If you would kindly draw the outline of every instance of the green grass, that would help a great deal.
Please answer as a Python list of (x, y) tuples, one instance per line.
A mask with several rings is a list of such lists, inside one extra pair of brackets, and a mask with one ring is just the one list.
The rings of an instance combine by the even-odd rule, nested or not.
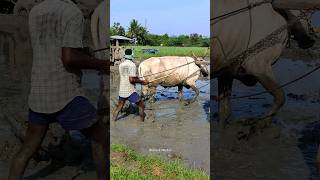
[[(206, 47), (173, 47), (155, 46), (126, 46), (126, 48), (134, 48), (134, 56), (136, 60), (144, 60), (148, 58), (158, 56), (156, 57), (163, 56), (192, 56), (192, 53), (193, 51), (196, 56), (204, 56), (208, 48)], [(155, 49), (159, 50), (159, 52), (155, 54), (153, 54), (143, 53), (142, 49)], [(207, 56), (208, 58), (209, 56), (209, 50)]]
[(116, 180), (209, 180), (209, 176), (205, 172), (198, 170), (193, 170), (185, 166), (181, 160), (166, 161), (162, 159), (158, 156), (153, 156), (149, 155), (147, 156), (139, 154), (124, 145), (116, 144), (111, 144), (111, 167), (110, 171), (111, 179)]

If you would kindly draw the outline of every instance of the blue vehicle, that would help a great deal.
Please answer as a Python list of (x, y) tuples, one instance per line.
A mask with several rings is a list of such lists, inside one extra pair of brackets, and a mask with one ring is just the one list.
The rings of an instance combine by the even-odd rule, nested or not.
[(158, 53), (160, 51), (157, 49), (142, 49), (142, 51), (143, 53), (154, 54)]

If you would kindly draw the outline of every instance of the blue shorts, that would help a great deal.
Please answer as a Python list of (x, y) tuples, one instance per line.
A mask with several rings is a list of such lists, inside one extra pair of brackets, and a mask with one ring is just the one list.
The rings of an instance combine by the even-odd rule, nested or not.
[(55, 113), (48, 114), (42, 113), (38, 113), (31, 110), (29, 110), (29, 123), (34, 124), (44, 125), (48, 125), (52, 123), (57, 122), (67, 131), (72, 130), (79, 130), (84, 129), (90, 127), (95, 123), (96, 123), (97, 118), (97, 111), (95, 107), (89, 102), (89, 100), (83, 97), (79, 96), (77, 96), (70, 102), (61, 110)]
[(140, 97), (138, 93), (136, 92), (132, 93), (129, 97), (124, 98), (124, 97), (119, 96), (119, 101), (124, 101), (129, 100), (129, 102), (134, 103), (136, 103), (140, 101)]

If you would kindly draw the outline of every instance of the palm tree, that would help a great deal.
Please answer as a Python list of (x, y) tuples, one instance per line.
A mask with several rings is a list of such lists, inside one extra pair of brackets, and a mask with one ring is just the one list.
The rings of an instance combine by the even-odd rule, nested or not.
[(139, 44), (141, 44), (145, 45), (146, 43), (146, 37), (148, 32), (146, 28), (145, 28), (139, 24), (137, 20), (133, 19), (130, 23), (127, 34), (128, 37), (132, 38), (136, 38)]

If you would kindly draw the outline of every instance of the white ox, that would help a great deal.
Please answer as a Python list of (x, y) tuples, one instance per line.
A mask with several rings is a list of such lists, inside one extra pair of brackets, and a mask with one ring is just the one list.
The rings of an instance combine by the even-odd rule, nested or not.
[[(211, 27), (212, 31), (211, 38), (211, 58), (213, 63), (212, 68), (212, 74), (211, 78), (218, 78), (219, 119), (220, 125), (224, 126), (231, 113), (230, 100), (233, 79), (238, 79), (246, 85), (252, 86), (259, 82), (265, 89), (269, 91), (274, 98), (274, 103), (271, 110), (264, 117), (269, 124), (271, 118), (266, 118), (274, 115), (284, 103), (284, 94), (282, 89), (277, 87), (279, 86), (274, 77), (272, 69), (272, 64), (274, 64), (281, 54), (286, 45), (288, 39), (287, 24), (286, 20), (279, 14), (275, 11), (270, 3), (265, 3), (251, 9), (251, 11), (247, 10), (219, 18), (217, 17), (237, 10), (248, 6), (247, 1), (231, 0), (214, 0), (211, 4)], [(248, 56), (238, 56), (250, 48), (252, 48)], [(277, 31), (279, 31), (272, 36), (269, 35)]]
[(166, 56), (162, 57), (154, 57), (147, 59), (140, 63), (138, 70), (140, 78), (147, 80), (150, 82), (147, 86), (142, 86), (142, 96), (148, 96), (152, 95), (154, 101), (154, 95), (156, 91), (156, 86), (160, 85), (164, 87), (173, 87), (178, 86), (178, 95), (180, 100), (182, 100), (182, 91), (183, 87), (189, 88), (191, 87), (196, 94), (191, 102), (193, 102), (199, 94), (199, 91), (196, 86), (196, 81), (199, 77), (201, 72), (204, 76), (208, 76), (208, 72), (205, 66), (205, 62), (203, 58), (195, 57), (194, 58), (190, 57)]

